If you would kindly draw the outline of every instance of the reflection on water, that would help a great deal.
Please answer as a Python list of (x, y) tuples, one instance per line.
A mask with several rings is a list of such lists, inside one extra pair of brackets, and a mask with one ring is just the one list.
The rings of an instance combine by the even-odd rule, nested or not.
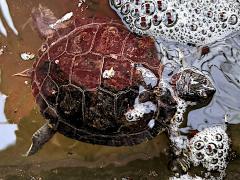
[(240, 89), (240, 36), (237, 35), (232, 38), (221, 41), (214, 44), (210, 46), (210, 52), (199, 60), (191, 59), (189, 63), (198, 68), (206, 72), (211, 76), (213, 80), (217, 90), (213, 99), (211, 103), (206, 107), (190, 112), (189, 117), (188, 125), (191, 125), (192, 127), (200, 130), (204, 127), (208, 126), (212, 124), (223, 124), (226, 120), (231, 124), (236, 124), (240, 123), (240, 103), (239, 99)]
[(3, 94), (0, 92), (0, 123), (7, 123), (7, 119), (5, 113), (4, 112), (5, 108), (5, 104), (7, 96)]
[(18, 128), (17, 125), (7, 124), (0, 124), (0, 151), (3, 150), (4, 150), (8, 147), (12, 145), (15, 145), (16, 141), (16, 137), (15, 132)]
[(16, 137), (15, 132), (18, 128), (16, 124), (8, 124), (7, 119), (4, 112), (5, 107), (5, 103), (7, 96), (3, 94), (0, 91), (0, 151), (5, 149), (11, 145), (14, 145), (16, 142)]

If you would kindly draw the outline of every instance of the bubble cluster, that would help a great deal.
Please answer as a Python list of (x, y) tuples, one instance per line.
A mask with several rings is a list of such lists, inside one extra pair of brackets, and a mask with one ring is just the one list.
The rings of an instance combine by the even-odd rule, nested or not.
[(216, 126), (214, 127), (206, 128), (206, 129), (200, 132), (191, 139), (189, 143), (190, 154), (190, 158), (196, 167), (200, 164), (201, 164), (209, 171), (216, 171), (221, 172), (225, 170), (227, 166), (228, 161), (227, 160), (230, 148), (229, 146), (230, 142), (229, 138), (225, 131), (225, 129), (221, 126)]
[(198, 46), (208, 44), (217, 41), (239, 30), (240, 28), (240, 20), (238, 19), (240, 15), (240, 2), (235, 0), (158, 0), (109, 0), (111, 6), (118, 14), (129, 29), (134, 32), (140, 35), (144, 35), (144, 34), (152, 36), (158, 39), (162, 39), (170, 41), (179, 42), (185, 44), (192, 44)]

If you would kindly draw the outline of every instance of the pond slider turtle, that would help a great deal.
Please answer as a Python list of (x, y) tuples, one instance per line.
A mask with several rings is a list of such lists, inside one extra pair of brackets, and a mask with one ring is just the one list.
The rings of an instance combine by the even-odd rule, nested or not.
[(172, 91), (162, 86), (161, 75), (163, 67), (160, 62), (154, 42), (151, 38), (145, 37), (139, 37), (128, 31), (120, 21), (110, 20), (106, 18), (85, 18), (74, 15), (67, 21), (58, 23), (52, 12), (41, 6), (33, 11), (33, 19), (38, 30), (41, 36), (47, 38), (39, 51), (39, 57), (31, 69), (17, 75), (30, 75), (32, 79), (32, 91), (41, 112), (47, 121), (32, 137), (33, 143), (26, 155), (30, 155), (36, 152), (57, 132), (73, 139), (89, 143), (113, 146), (125, 146), (138, 144), (155, 137), (166, 128), (165, 127), (174, 116), (177, 110), (177, 97), (198, 102), (198, 100), (213, 96), (214, 89), (209, 79), (204, 75), (196, 70), (190, 69), (185, 69), (176, 74), (172, 80)]

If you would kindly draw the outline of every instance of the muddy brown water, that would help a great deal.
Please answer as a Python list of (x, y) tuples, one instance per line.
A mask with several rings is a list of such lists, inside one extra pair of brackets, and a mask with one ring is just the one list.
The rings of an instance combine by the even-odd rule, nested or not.
[[(28, 79), (18, 78), (12, 75), (32, 66), (33, 61), (24, 61), (20, 60), (20, 53), (27, 52), (37, 53), (37, 49), (41, 46), (42, 41), (32, 27), (29, 21), (32, 7), (37, 7), (39, 3), (52, 9), (56, 16), (60, 17), (75, 8), (76, 4), (69, 0), (13, 0), (15, 1), (8, 0), (9, 6), (14, 22), (19, 32), (19, 36), (15, 36), (8, 28), (8, 38), (0, 37), (0, 46), (6, 46), (4, 54), (0, 56), (1, 82), (0, 87), (0, 91), (8, 96), (5, 108), (5, 113), (9, 123), (18, 124), (16, 144), (11, 146), (4, 150), (0, 151), (0, 179), (60, 179), (87, 179), (120, 179), (124, 178), (135, 179), (159, 179), (163, 180), (167, 179), (172, 174), (168, 169), (168, 158), (165, 153), (168, 148), (168, 140), (164, 133), (151, 141), (132, 147), (122, 147), (118, 148), (87, 144), (69, 139), (59, 134), (55, 135), (53, 139), (48, 143), (44, 147), (40, 152), (33, 156), (29, 157), (22, 156), (27, 150), (31, 142), (31, 135), (45, 122), (40, 114), (38, 108), (35, 104), (31, 91), (30, 84), (26, 84), (25, 81), (31, 82)], [(108, 6), (107, 1), (87, 0), (89, 8), (90, 14), (97, 14), (105, 16), (115, 16)], [(228, 129), (233, 141), (233, 149), (240, 153), (240, 145), (239, 141), (240, 133), (240, 125), (233, 125)], [(240, 164), (240, 159), (233, 160), (228, 168), (228, 175), (226, 179), (240, 179), (240, 169), (238, 168)]]

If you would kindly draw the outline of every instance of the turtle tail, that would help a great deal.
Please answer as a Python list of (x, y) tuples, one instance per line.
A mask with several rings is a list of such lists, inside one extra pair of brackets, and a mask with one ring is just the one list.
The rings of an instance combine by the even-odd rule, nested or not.
[(25, 155), (26, 156), (30, 156), (34, 154), (40, 150), (44, 144), (48, 142), (53, 136), (56, 132), (56, 130), (54, 130), (54, 129), (50, 127), (48, 123), (45, 124), (38, 130), (33, 134), (32, 139), (32, 143), (29, 149)]

